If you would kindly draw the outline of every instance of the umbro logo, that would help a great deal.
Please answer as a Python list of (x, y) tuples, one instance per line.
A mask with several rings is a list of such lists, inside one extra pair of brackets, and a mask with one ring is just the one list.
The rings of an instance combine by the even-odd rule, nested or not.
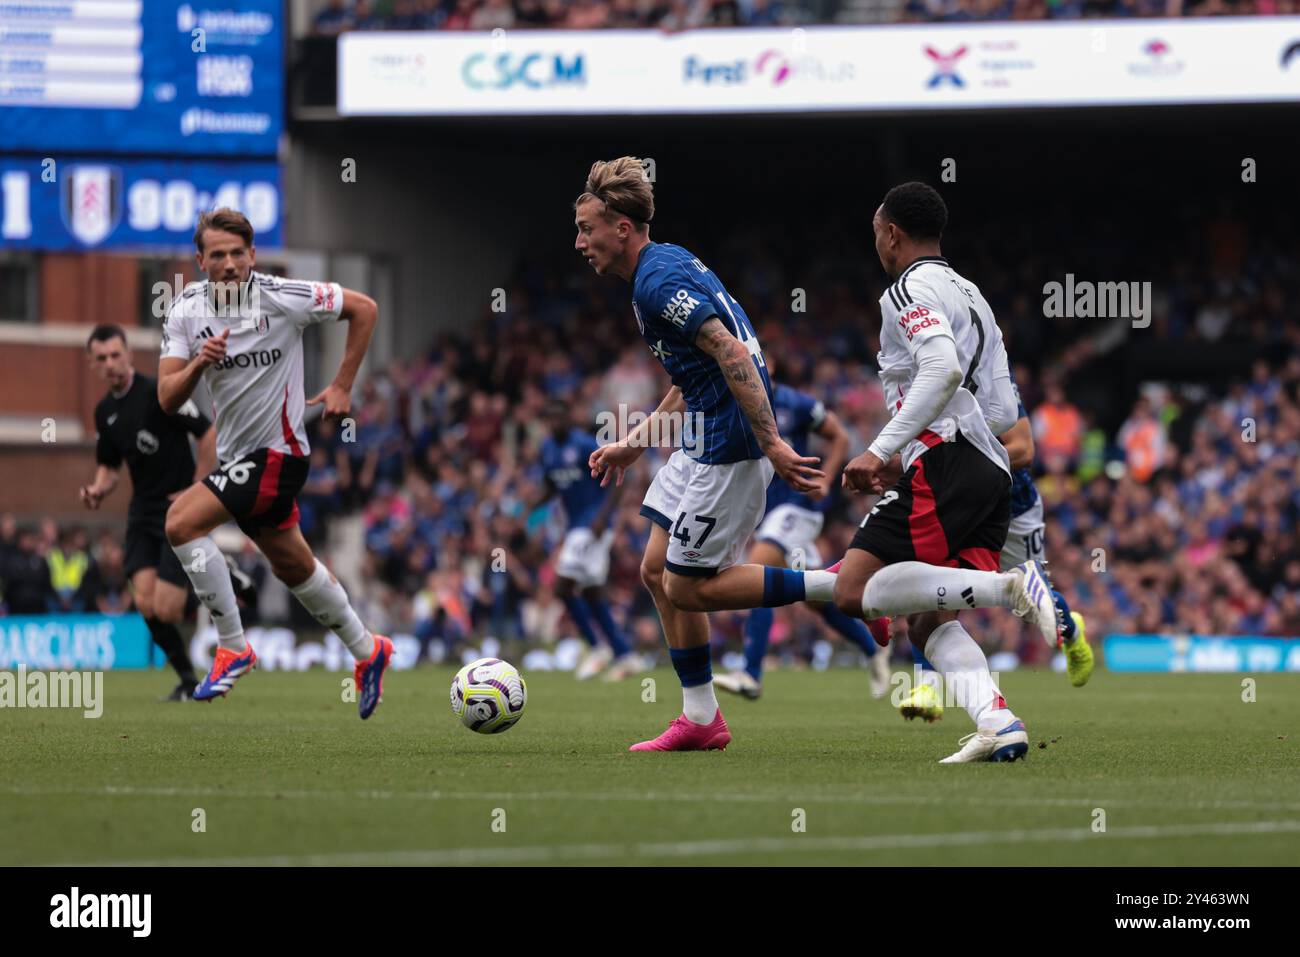
[(664, 347), (662, 339), (661, 339), (651, 346), (652, 352), (660, 361), (664, 361), (665, 357), (673, 355), (668, 349)]

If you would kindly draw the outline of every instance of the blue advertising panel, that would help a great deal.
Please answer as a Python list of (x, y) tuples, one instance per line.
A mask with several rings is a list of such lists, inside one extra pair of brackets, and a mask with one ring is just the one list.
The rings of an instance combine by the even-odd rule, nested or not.
[(1139, 635), (1109, 635), (1104, 639), (1103, 646), (1106, 668), (1112, 671), (1155, 672), (1300, 672), (1300, 639), (1288, 638), (1232, 636), (1174, 636), (1143, 634)]
[(242, 210), (254, 227), (258, 247), (271, 248), (281, 244), (280, 167), (273, 161), (237, 161), (147, 160), (106, 158), (68, 158), (52, 159), (0, 157), (0, 247), (60, 251), (114, 248), (190, 247), (198, 212), (220, 206)]
[(152, 643), (148, 628), (140, 615), (132, 613), (118, 616), (92, 614), (0, 617), (0, 670), (14, 670), (22, 666), (30, 670), (83, 670), (136, 669), (149, 667)]
[(210, 155), (275, 155), (283, 121), (283, 44), (281, 0), (0, 0), (0, 147), (8, 151), (60, 151)]

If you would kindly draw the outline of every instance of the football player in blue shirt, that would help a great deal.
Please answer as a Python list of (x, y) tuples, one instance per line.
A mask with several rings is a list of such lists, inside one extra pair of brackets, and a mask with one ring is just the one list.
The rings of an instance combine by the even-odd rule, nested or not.
[[(579, 680), (589, 679), (613, 663), (609, 677), (622, 677), (641, 668), (614, 618), (603, 590), (608, 577), (613, 531), (608, 527), (623, 490), (617, 487), (607, 489), (589, 472), (588, 459), (599, 446), (595, 437), (573, 426), (569, 405), (553, 399), (544, 411), (550, 434), (539, 449), (544, 487), (542, 497), (531, 505), (535, 509), (558, 494), (569, 526), (557, 559), (557, 593), (590, 649), (575, 674)], [(593, 616), (609, 645), (600, 644), (593, 622)]]
[(722, 749), (732, 740), (713, 691), (707, 611), (773, 607), (805, 600), (826, 601), (833, 596), (835, 575), (825, 571), (802, 571), (737, 563), (764, 510), (766, 487), (775, 472), (798, 492), (814, 492), (826, 475), (814, 467), (819, 459), (800, 455), (780, 437), (771, 405), (771, 390), (759, 342), (742, 307), (702, 261), (682, 247), (650, 241), (649, 224), (654, 214), (653, 190), (639, 158), (625, 157), (592, 165), (583, 193), (575, 201), (576, 248), (598, 275), (615, 275), (633, 284), (632, 304), (640, 332), (673, 381), (673, 387), (653, 414), (620, 440), (598, 448), (588, 460), (593, 474), (617, 485), (656, 435), (682, 422), (682, 443), (655, 476), (640, 510), (653, 524), (642, 563), (642, 576), (660, 614), (674, 666), (683, 689), (684, 711), (660, 737), (631, 746), (635, 752)]
[[(824, 512), (830, 501), (831, 484), (847, 457), (849, 437), (837, 416), (812, 396), (780, 383), (774, 385), (773, 408), (780, 433), (800, 455), (807, 454), (810, 433), (815, 433), (830, 443), (823, 467), (828, 477), (814, 492), (798, 493), (778, 477), (768, 487), (766, 513), (749, 553), (749, 561), (767, 566), (817, 569), (823, 567), (816, 541), (824, 523)], [(714, 677), (715, 687), (755, 700), (761, 695), (763, 662), (769, 643), (774, 614), (770, 607), (751, 610), (746, 622), (745, 669)], [(888, 653), (881, 650), (864, 621), (846, 615), (831, 602), (815, 606), (829, 626), (864, 652), (872, 664), (872, 697), (881, 698), (887, 693), (889, 682)]]

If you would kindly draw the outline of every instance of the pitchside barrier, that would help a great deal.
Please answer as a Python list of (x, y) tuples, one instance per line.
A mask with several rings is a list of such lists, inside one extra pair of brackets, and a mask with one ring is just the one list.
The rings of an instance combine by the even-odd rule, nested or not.
[(1106, 667), (1112, 671), (1141, 672), (1300, 672), (1300, 638), (1240, 636), (1178, 636), (1147, 634), (1107, 635), (1102, 644)]

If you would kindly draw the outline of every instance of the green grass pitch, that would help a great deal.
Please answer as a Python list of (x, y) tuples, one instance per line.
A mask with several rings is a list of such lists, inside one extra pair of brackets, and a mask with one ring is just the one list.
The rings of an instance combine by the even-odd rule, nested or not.
[(956, 707), (934, 726), (903, 722), (887, 702), (870, 700), (864, 671), (770, 673), (762, 701), (722, 700), (735, 739), (725, 753), (629, 754), (627, 744), (657, 734), (680, 709), (680, 691), (670, 670), (654, 672), (656, 701), (644, 702), (641, 682), (579, 684), (568, 674), (530, 674), (528, 711), (518, 726), (500, 736), (475, 736), (451, 716), (447, 693), (452, 669), (421, 668), (388, 676), (384, 703), (367, 723), (341, 697), (341, 674), (253, 672), (227, 699), (210, 704), (157, 704), (171, 684), (163, 673), (107, 673), (101, 719), (59, 710), (0, 710), (0, 864), (819, 864), (1283, 865), (1300, 861), (1300, 675), (1259, 675), (1254, 702), (1244, 702), (1240, 675), (1117, 675), (1099, 670), (1088, 687), (1074, 690), (1060, 673), (1022, 672), (1003, 675), (1003, 690), (1031, 733), (1028, 760), (1009, 765), (938, 765), (972, 727)]

